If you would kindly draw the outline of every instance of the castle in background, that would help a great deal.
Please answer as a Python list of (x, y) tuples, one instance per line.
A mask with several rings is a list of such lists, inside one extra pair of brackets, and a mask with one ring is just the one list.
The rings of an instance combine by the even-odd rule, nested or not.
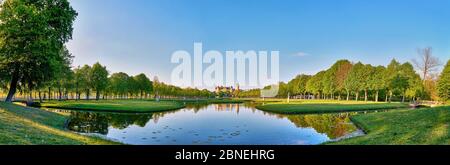
[(238, 84), (236, 88), (232, 87), (234, 86), (229, 87), (223, 86), (217, 86), (215, 87), (215, 91), (216, 95), (218, 95), (220, 97), (232, 97), (236, 95), (240, 90), (239, 86)]

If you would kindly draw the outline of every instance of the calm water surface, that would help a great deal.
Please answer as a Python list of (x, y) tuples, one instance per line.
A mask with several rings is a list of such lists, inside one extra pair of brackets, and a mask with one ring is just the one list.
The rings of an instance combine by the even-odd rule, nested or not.
[(70, 114), (71, 119), (68, 125), (69, 129), (76, 132), (99, 135), (117, 141), (129, 144), (153, 144), (176, 145), (181, 144), (185, 145), (208, 144), (238, 144), (251, 145), (264, 144), (269, 145), (286, 144), (290, 145), (295, 144), (319, 144), (324, 142), (338, 139), (349, 136), (357, 135), (361, 133), (350, 121), (349, 117), (352, 113), (321, 114), (317, 115), (282, 115), (265, 112), (255, 109), (254, 106), (243, 104), (212, 104), (208, 105), (187, 105), (186, 108), (175, 111), (147, 114), (130, 114), (66, 111), (65, 112)]

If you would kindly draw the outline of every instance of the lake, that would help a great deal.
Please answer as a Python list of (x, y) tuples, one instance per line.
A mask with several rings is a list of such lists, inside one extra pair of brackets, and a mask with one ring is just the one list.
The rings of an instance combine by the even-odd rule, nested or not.
[(145, 114), (133, 114), (75, 111), (59, 110), (70, 114), (70, 121), (67, 126), (70, 130), (85, 134), (95, 134), (113, 140), (128, 144), (145, 145), (200, 145), (204, 144), (227, 145), (312, 145), (335, 140), (351, 136), (357, 136), (363, 134), (348, 118), (357, 112), (349, 113), (319, 114), (309, 115), (283, 115), (270, 113), (258, 110), (251, 104), (188, 104), (185, 108), (174, 111)]

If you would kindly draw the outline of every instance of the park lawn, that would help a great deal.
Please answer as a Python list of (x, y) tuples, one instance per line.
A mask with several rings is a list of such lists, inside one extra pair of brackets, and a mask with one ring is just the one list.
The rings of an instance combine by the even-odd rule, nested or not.
[(99, 111), (110, 112), (138, 113), (146, 113), (176, 110), (184, 107), (185, 106), (181, 103), (173, 101), (162, 101), (156, 102), (158, 101), (138, 100), (99, 100), (101, 101), (92, 100), (91, 101), (81, 100), (77, 101), (72, 100), (68, 101), (53, 101), (43, 102), (40, 107), (64, 109), (79, 110)]
[(119, 143), (103, 139), (99, 137), (87, 136), (74, 133), (64, 129), (64, 125), (68, 117), (62, 115), (47, 111), (34, 108), (25, 107), (8, 103), (0, 102), (0, 144), (5, 145), (79, 145), (109, 145), (122, 144)]
[(346, 112), (358, 111), (381, 110), (403, 108), (408, 107), (408, 104), (398, 103), (376, 103), (360, 102), (354, 103), (353, 101), (347, 102), (349, 101), (344, 101), (340, 102), (302, 102), (280, 103), (272, 103), (261, 105), (256, 106), (256, 108), (261, 110), (275, 113), (288, 114), (300, 114), (323, 113), (327, 113)]
[(368, 145), (443, 145), (441, 144), (450, 145), (450, 106), (444, 106), (442, 107), (415, 109), (410, 110), (406, 109), (379, 113), (374, 113), (357, 115), (352, 117), (352, 121), (366, 132), (368, 135), (346, 139), (337, 142), (325, 143), (328, 144), (336, 144), (349, 145), (349, 144)]

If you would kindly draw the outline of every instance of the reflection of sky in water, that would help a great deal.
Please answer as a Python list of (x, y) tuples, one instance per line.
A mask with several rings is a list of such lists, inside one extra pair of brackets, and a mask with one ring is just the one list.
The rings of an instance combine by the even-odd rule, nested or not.
[[(132, 124), (123, 129), (119, 129), (108, 124), (106, 137), (129, 144), (215, 144), (315, 144), (319, 144), (324, 142), (330, 140), (329, 135), (323, 131), (316, 131), (315, 127), (327, 131), (338, 132), (351, 133), (345, 131), (356, 131), (353, 125), (339, 121), (333, 123), (341, 126), (330, 125), (308, 126), (300, 126), (291, 118), (296, 116), (276, 115), (257, 110), (243, 105), (233, 104), (223, 104), (221, 105), (211, 105), (194, 108), (188, 108), (171, 112), (153, 114), (152, 118), (146, 123), (144, 127)], [(297, 115), (304, 121), (313, 119), (303, 119), (303, 116)], [(315, 123), (324, 123), (320, 121), (308, 121)], [(320, 115), (316, 115), (314, 119), (318, 117), (322, 119)]]

